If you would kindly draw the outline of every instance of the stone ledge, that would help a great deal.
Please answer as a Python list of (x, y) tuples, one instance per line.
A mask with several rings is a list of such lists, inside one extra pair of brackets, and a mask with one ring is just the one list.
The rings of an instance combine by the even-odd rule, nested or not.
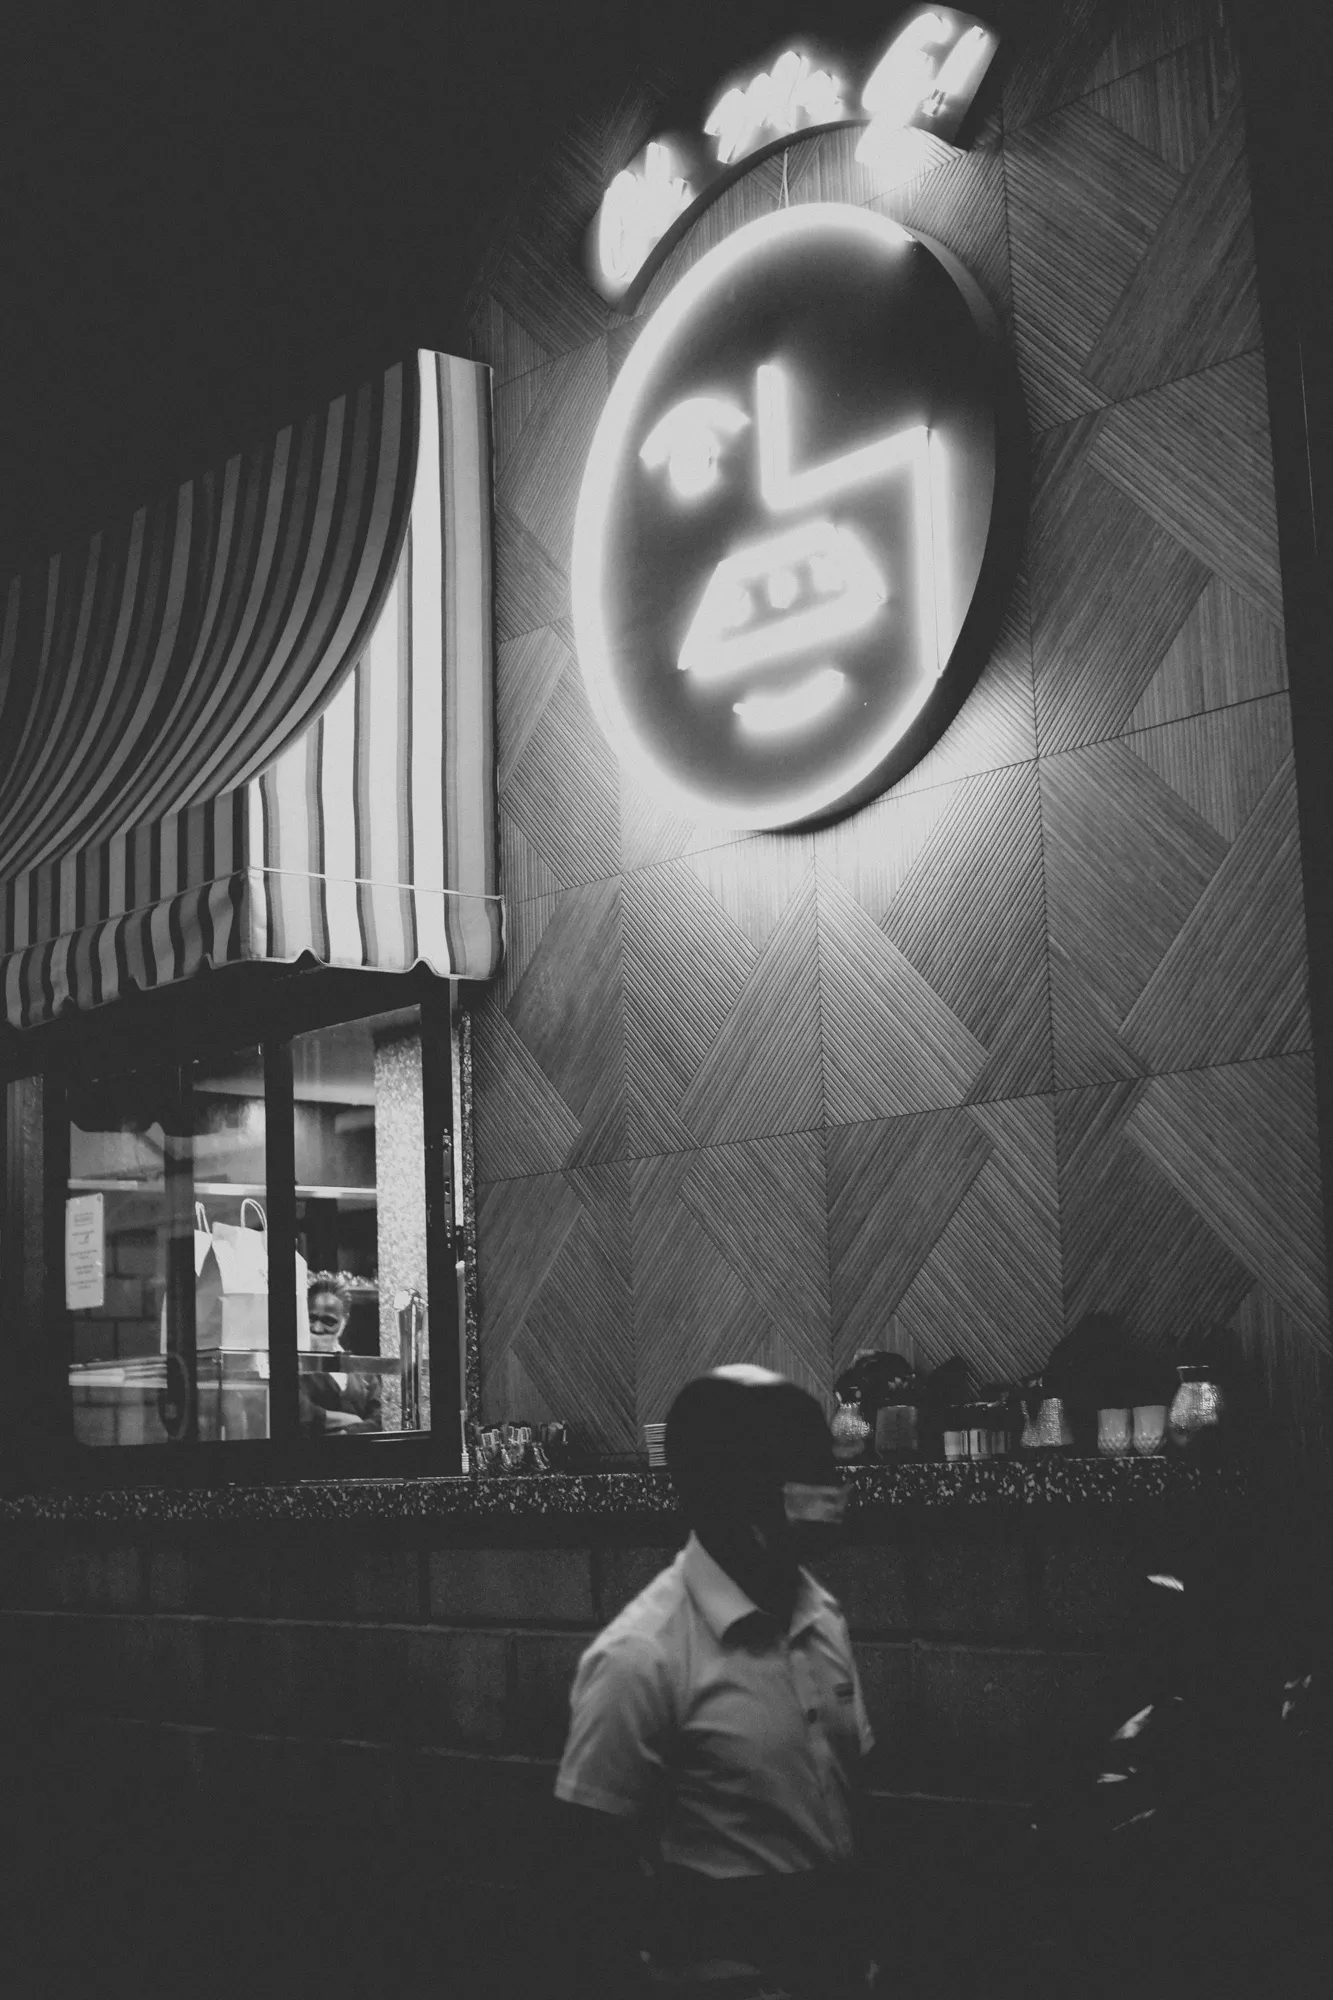
[[(655, 1537), (682, 1521), (669, 1474), (646, 1470), (544, 1476), (313, 1480), (281, 1485), (135, 1486), (19, 1493), (0, 1497), (0, 1526), (79, 1524), (191, 1525), (209, 1523), (455, 1523), (461, 1529), (509, 1535), (535, 1525), (648, 1527)], [(929, 1462), (853, 1469), (843, 1475), (852, 1488), (847, 1520), (852, 1531), (896, 1512), (965, 1509), (1109, 1510), (1198, 1499), (1244, 1499), (1251, 1483), (1241, 1466), (1210, 1466), (1169, 1458), (1114, 1460), (1017, 1456), (980, 1462)]]

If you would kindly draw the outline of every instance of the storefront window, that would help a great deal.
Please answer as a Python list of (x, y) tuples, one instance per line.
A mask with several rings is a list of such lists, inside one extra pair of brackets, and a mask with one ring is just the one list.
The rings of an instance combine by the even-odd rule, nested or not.
[[(364, 1435), (402, 1437), (431, 1431), (428, 1298), (432, 1225), (450, 1270), (447, 1195), (427, 1201), (430, 1171), (443, 1191), (448, 1171), (449, 1018), (437, 1008), (430, 1012), (432, 1044), (423, 1050), (421, 1005), (328, 1022), (303, 997), (305, 1012), (274, 1008), (250, 1046), (189, 1061), (180, 1047), (158, 1067), (100, 1072), (90, 1063), (63, 1073), (70, 1133), (65, 1200), (64, 1300), (70, 1343), (69, 1377), (74, 1438), (85, 1446), (152, 1446), (270, 1440), (285, 1449)], [(443, 1338), (458, 1341), (447, 1299)], [(295, 1287), (294, 1301), (274, 1297), (278, 1285)]]
[(269, 1362), (264, 1078), (260, 1051), (252, 1048), (216, 1061), (79, 1082), (71, 1087), (65, 1271), (66, 1303), (72, 1323), (70, 1377), (75, 1437), (95, 1446), (228, 1441), (269, 1436)]
[(299, 1034), (292, 1041), (298, 1277), (307, 1301), (304, 1321), (299, 1315), (300, 1422), (307, 1435), (332, 1438), (366, 1430), (397, 1432), (429, 1429), (429, 1386), (426, 1325), (427, 1247), (420, 1012), (413, 1008)]

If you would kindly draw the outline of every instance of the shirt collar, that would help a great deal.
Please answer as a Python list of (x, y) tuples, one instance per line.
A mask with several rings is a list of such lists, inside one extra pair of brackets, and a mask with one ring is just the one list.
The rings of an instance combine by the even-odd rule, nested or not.
[[(680, 1558), (685, 1584), (703, 1620), (719, 1643), (741, 1621), (758, 1616), (774, 1622), (715, 1560), (692, 1531)], [(799, 1572), (797, 1596), (787, 1634), (794, 1637), (814, 1623), (831, 1599), (810, 1573), (802, 1568)]]

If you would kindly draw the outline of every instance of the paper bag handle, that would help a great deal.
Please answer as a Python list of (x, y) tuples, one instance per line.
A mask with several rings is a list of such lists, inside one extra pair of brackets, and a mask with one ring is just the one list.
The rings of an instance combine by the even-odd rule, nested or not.
[(252, 1197), (247, 1197), (242, 1200), (240, 1211), (240, 1223), (242, 1227), (246, 1226), (246, 1212), (250, 1207), (255, 1210), (259, 1218), (259, 1228), (267, 1236), (267, 1220), (265, 1210), (258, 1200)]
[(195, 1227), (197, 1231), (207, 1234), (212, 1234), (206, 1210), (202, 1201), (196, 1201), (194, 1205)]

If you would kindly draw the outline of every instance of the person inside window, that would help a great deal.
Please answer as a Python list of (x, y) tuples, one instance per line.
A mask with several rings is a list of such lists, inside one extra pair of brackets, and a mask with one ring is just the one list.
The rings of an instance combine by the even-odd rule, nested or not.
[[(301, 1421), (303, 1429), (317, 1436), (382, 1429), (381, 1388), (380, 1377), (351, 1368), (347, 1370), (301, 1370)], [(346, 1353), (342, 1340), (350, 1317), (351, 1297), (348, 1285), (342, 1275), (320, 1270), (308, 1278), (307, 1307), (312, 1352), (329, 1355)]]

